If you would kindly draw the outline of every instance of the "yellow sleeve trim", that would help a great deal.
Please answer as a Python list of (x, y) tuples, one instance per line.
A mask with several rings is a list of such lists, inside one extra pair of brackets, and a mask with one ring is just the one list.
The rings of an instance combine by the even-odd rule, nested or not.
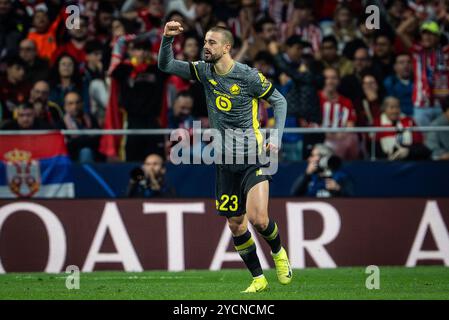
[(195, 64), (192, 63), (193, 69), (194, 67), (195, 74), (199, 82), (200, 81), (201, 83), (201, 80), (200, 80), (198, 72), (196, 68)]
[(270, 83), (269, 87), (267, 89), (263, 94), (258, 97), (258, 98), (262, 98), (269, 92), (272, 87), (272, 83)]

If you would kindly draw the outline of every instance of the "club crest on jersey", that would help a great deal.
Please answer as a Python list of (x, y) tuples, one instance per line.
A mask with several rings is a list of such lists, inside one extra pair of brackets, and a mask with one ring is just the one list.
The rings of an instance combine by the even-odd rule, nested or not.
[(230, 90), (231, 94), (236, 95), (240, 94), (241, 90), (241, 88), (236, 84), (235, 84), (231, 86)]

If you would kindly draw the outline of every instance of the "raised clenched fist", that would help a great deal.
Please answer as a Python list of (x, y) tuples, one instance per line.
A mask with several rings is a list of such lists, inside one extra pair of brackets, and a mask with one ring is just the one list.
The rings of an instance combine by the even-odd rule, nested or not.
[(170, 21), (168, 22), (167, 22), (164, 28), (164, 36), (170, 37), (175, 36), (182, 33), (184, 30), (181, 24), (181, 23), (174, 21)]

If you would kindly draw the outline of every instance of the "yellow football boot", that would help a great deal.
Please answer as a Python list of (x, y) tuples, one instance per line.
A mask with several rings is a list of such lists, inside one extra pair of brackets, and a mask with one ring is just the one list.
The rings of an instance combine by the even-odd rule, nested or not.
[(277, 276), (280, 283), (284, 285), (288, 284), (292, 281), (292, 277), (293, 277), (292, 271), (287, 254), (287, 253), (284, 248), (280, 248), (282, 249), (276, 254), (271, 253), (272, 256), (275, 264)]
[(253, 280), (251, 284), (246, 290), (241, 292), (242, 293), (255, 293), (264, 291), (268, 290), (268, 283), (264, 275), (261, 276), (253, 279)]

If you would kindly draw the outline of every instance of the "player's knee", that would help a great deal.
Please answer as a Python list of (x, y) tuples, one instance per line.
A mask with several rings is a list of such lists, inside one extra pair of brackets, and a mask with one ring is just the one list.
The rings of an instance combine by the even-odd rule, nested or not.
[(234, 236), (238, 236), (244, 233), (245, 232), (247, 227), (246, 227), (244, 223), (241, 223), (237, 221), (232, 220), (228, 220), (228, 225), (231, 232)]
[(256, 215), (256, 216), (251, 222), (255, 228), (259, 231), (264, 231), (268, 227), (269, 221), (268, 216), (265, 214), (261, 213), (260, 215)]

